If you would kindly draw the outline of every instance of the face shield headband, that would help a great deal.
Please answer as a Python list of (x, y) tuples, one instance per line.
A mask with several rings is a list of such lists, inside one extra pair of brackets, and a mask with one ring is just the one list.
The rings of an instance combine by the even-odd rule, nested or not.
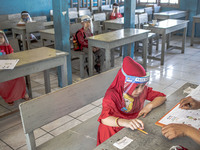
[(150, 77), (149, 73), (147, 71), (146, 76), (141, 77), (131, 76), (127, 75), (124, 71), (122, 67), (121, 70), (123, 74), (125, 77), (124, 92), (129, 94), (130, 96), (134, 90), (136, 86), (132, 86), (135, 84), (135, 85), (140, 84), (145, 84), (149, 81)]

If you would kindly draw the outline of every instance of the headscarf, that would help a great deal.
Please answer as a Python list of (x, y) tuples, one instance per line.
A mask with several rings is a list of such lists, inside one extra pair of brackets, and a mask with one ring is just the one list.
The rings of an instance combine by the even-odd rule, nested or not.
[(9, 42), (5, 34), (2, 30), (0, 30), (0, 34), (3, 35), (4, 41), (4, 43), (0, 45), (4, 46), (2, 45), (6, 46), (9, 45)]
[(81, 22), (85, 22), (90, 21), (90, 28), (92, 35), (93, 33), (93, 25), (92, 18), (90, 16), (86, 15), (85, 15), (81, 17)]

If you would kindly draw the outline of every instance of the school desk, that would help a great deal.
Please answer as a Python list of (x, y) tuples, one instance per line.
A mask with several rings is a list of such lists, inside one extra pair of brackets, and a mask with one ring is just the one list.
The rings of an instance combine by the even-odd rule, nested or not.
[(183, 91), (189, 87), (194, 88), (198, 87), (197, 86), (197, 85), (189, 83), (187, 83), (181, 87), (176, 91), (174, 93), (167, 97), (167, 101), (162, 105), (156, 108), (149, 113), (145, 118), (141, 117), (138, 119), (141, 119), (144, 123), (144, 130), (149, 134), (145, 134), (137, 130), (132, 131), (131, 129), (125, 128), (120, 131), (101, 144), (97, 147), (96, 146), (95, 150), (119, 150), (112, 144), (114, 143), (126, 136), (127, 137), (133, 140), (128, 146), (123, 149), (124, 150), (168, 150), (173, 146), (177, 145), (181, 145), (189, 149), (190, 150), (197, 150), (199, 149), (199, 145), (197, 144), (188, 137), (181, 137), (171, 140), (169, 140), (162, 135), (161, 128), (160, 126), (155, 125), (156, 120), (157, 121), (176, 105), (181, 99), (187, 96), (187, 94), (183, 92)]
[[(185, 48), (186, 39), (187, 29), (187, 25), (189, 21), (187, 20), (186, 20), (169, 19), (162, 21), (158, 22), (155, 26), (151, 26), (147, 24), (148, 25), (144, 25), (144, 28), (151, 30), (154, 33), (162, 35), (162, 40), (161, 57), (156, 57), (160, 55), (161, 54), (159, 54), (155, 56), (148, 56), (148, 58), (156, 60), (161, 61), (161, 65), (164, 65), (165, 49), (166, 51), (165, 46), (166, 40), (167, 38), (167, 50), (176, 49), (180, 49), (182, 54), (183, 52), (184, 54)], [(182, 41), (182, 45), (181, 47), (175, 46), (170, 46), (170, 42), (169, 44), (170, 39), (170, 35), (171, 33), (176, 31), (180, 30), (183, 29)]]
[[(196, 25), (196, 23), (200, 23), (200, 14), (199, 15), (193, 16), (193, 26), (192, 25), (191, 46), (193, 46), (194, 43), (197, 43), (196, 41), (194, 41), (195, 40), (195, 37), (194, 36), (195, 36), (195, 25)], [(199, 42), (198, 42), (199, 43)]]
[[(23, 50), (27, 50), (26, 35), (26, 27), (24, 26), (17, 26), (16, 24), (16, 26), (12, 28), (13, 38), (16, 38), (18, 36), (16, 35), (21, 35), (22, 37)], [(44, 22), (43, 26), (44, 25), (46, 27), (53, 26), (53, 21), (48, 21), (50, 22)]]
[[(112, 20), (108, 20), (104, 21), (105, 29), (107, 32), (109, 29), (114, 30), (123, 29), (124, 27), (124, 17), (120, 18), (119, 18)], [(135, 15), (135, 25), (138, 25), (138, 15)]]
[(169, 10), (171, 11), (167, 11), (158, 13), (154, 13), (154, 20), (159, 20), (172, 19), (185, 18), (187, 21), (188, 17), (188, 12), (187, 11), (173, 10)]
[(94, 63), (93, 62), (93, 53), (92, 51), (93, 47), (96, 47), (105, 49), (105, 59), (104, 66), (101, 67), (105, 70), (106, 70), (110, 69), (111, 65), (111, 61), (110, 63), (111, 59), (114, 67), (114, 55), (113, 53), (111, 54), (113, 48), (129, 44), (130, 47), (130, 44), (137, 41), (142, 41), (143, 43), (143, 66), (146, 70), (147, 53), (148, 45), (147, 47), (148, 39), (148, 33), (151, 31), (147, 30), (139, 29), (127, 28), (129, 29), (122, 29), (93, 36), (88, 38), (88, 59), (89, 71), (89, 75), (92, 76), (93, 74)]
[(0, 59), (19, 59), (19, 61), (13, 70), (0, 70), (0, 82), (2, 82), (25, 76), (42, 71), (44, 71), (45, 91), (47, 93), (51, 92), (50, 83), (49, 69), (56, 67), (61, 66), (61, 79), (63, 87), (67, 85), (67, 66), (66, 57), (68, 53), (56, 50), (51, 48), (45, 47), (40, 47), (42, 48), (32, 49), (27, 51), (23, 51), (6, 55), (0, 56)]
[(41, 30), (39, 31), (40, 33), (40, 35), (43, 46), (45, 46), (44, 43), (45, 40), (55, 41), (55, 33), (54, 28), (49, 29)]

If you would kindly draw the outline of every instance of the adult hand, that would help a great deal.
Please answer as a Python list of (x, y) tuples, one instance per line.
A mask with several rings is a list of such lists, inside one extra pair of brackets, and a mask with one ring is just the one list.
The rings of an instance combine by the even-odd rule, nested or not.
[(185, 136), (186, 135), (185, 131), (186, 133), (187, 129), (189, 126), (184, 124), (171, 124), (164, 126), (162, 129), (162, 134), (167, 138), (170, 140), (173, 139), (177, 137)]
[(146, 105), (139, 113), (137, 118), (138, 118), (143, 115), (143, 117), (147, 117), (146, 116), (153, 108), (152, 103), (151, 105), (150, 103)]
[(184, 98), (180, 101), (180, 105), (179, 108), (184, 109), (200, 109), (200, 102), (199, 102), (195, 100), (190, 96), (185, 98)]
[(118, 121), (119, 125), (124, 127), (129, 128), (133, 130), (138, 129), (136, 128), (144, 129), (144, 125), (142, 121), (138, 119), (133, 119), (129, 120), (125, 119), (119, 119)]

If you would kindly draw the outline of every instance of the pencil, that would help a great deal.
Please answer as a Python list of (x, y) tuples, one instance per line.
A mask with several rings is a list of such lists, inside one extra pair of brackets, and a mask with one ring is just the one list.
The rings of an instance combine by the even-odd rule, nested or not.
[(138, 130), (144, 133), (145, 134), (149, 134), (141, 129), (137, 128), (137, 130)]

